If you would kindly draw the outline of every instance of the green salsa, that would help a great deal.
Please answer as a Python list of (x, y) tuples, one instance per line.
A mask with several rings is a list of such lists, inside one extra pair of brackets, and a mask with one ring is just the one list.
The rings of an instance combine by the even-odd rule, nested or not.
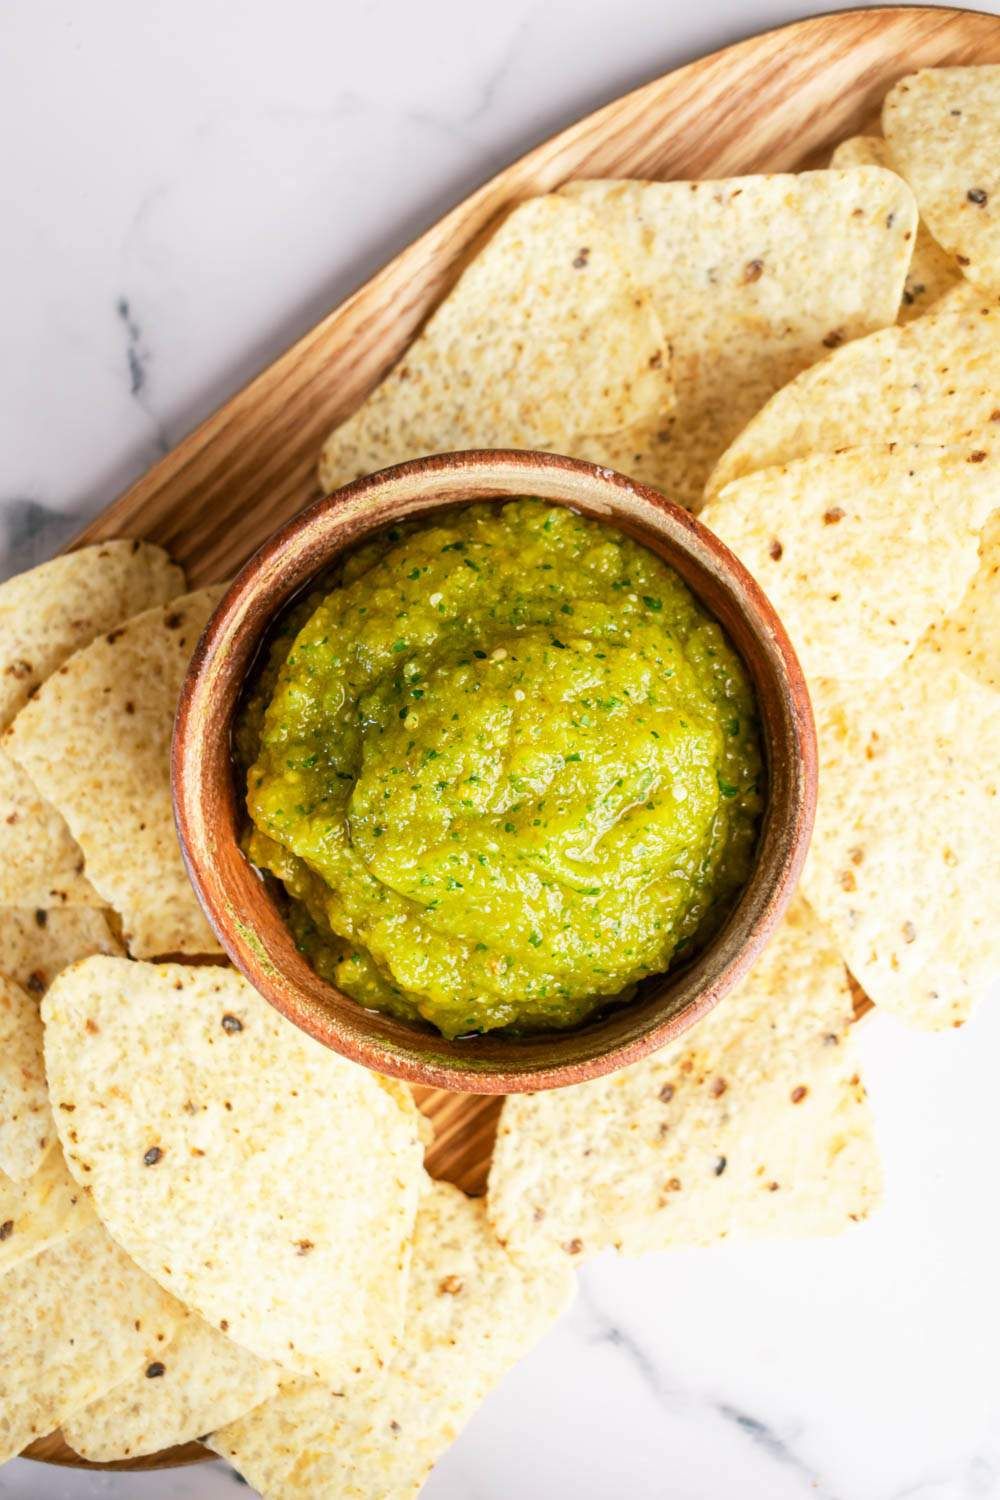
[(762, 763), (755, 700), (746, 670), (722, 631), (673, 570), (632, 539), (567, 509), (524, 498), (499, 506), (475, 506), (386, 534), (349, 559), (338, 575), (299, 603), (286, 619), (245, 705), (237, 736), (237, 755), (246, 771), (249, 858), (284, 882), (295, 940), (318, 972), (366, 1006), (431, 1023), (448, 1037), (500, 1028), (522, 1031), (573, 1026), (611, 1003), (629, 999), (639, 981), (697, 950), (723, 919), (751, 870), (762, 803)]

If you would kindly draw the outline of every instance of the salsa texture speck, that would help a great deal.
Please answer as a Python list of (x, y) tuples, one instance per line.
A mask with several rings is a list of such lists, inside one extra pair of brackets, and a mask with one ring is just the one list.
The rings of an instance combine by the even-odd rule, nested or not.
[(390, 530), (348, 559), (336, 576), (297, 603), (277, 631), (237, 724), (236, 751), (246, 777), (248, 857), (285, 884), (295, 941), (318, 972), (365, 1006), (432, 1023), (447, 1037), (502, 1028), (524, 1032), (579, 1024), (610, 1003), (627, 1001), (640, 980), (692, 955), (720, 924), (750, 873), (762, 805), (762, 763), (755, 699), (746, 671), (724, 634), (674, 571), (637, 542), (565, 508), (525, 498), (500, 506), (473, 506), (432, 522)]

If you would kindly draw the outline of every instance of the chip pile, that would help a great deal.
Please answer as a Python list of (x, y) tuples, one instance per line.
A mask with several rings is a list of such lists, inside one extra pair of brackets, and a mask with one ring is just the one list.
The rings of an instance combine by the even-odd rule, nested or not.
[(783, 616), (811, 684), (820, 740), (821, 786), (816, 832), (801, 888), (772, 944), (741, 986), (694, 1030), (652, 1057), (590, 1084), (505, 1101), (485, 1199), (475, 1200), (425, 1172), (428, 1127), (406, 1086), (360, 1070), (296, 1030), (226, 966), (184, 874), (170, 813), (169, 743), (179, 684), (219, 590), (193, 592), (160, 548), (128, 540), (81, 549), (0, 586), (0, 1461), (58, 1428), (77, 1453), (96, 1461), (131, 1459), (202, 1437), (269, 1500), (415, 1497), (435, 1462), (502, 1375), (540, 1338), (573, 1297), (575, 1267), (603, 1248), (632, 1254), (751, 1238), (835, 1234), (879, 1202), (881, 1171), (852, 1037), (856, 989), (908, 1023), (936, 1030), (964, 1023), (1000, 965), (1000, 643), (1000, 67), (928, 70), (900, 81), (885, 102), (883, 134), (842, 142), (828, 171), (701, 183), (583, 182), (515, 208), (467, 268), (394, 370), (324, 446), (320, 474), (327, 489), (400, 459), (465, 446), (546, 447), (592, 459), (657, 485), (695, 511), (743, 558)]

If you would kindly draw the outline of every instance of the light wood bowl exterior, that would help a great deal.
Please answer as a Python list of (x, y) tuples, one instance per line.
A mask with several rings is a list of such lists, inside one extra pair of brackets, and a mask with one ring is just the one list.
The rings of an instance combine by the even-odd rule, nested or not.
[[(838, 12), (805, 20), (755, 36), (676, 69), (607, 105), (535, 148), (454, 208), (194, 431), (87, 527), (79, 544), (127, 534), (160, 542), (184, 565), (194, 585), (226, 578), (280, 525), (316, 496), (316, 454), (329, 429), (353, 409), (401, 353), (496, 218), (525, 197), (553, 190), (571, 177), (712, 177), (821, 164), (837, 141), (876, 122), (883, 96), (900, 75), (927, 66), (1000, 62), (1000, 17), (976, 11), (922, 6), (892, 6)], [(438, 1124), (438, 1138), (429, 1160), (431, 1170), (475, 1193), (483, 1190), (500, 1100), (420, 1090), (421, 1107)], [(124, 1464), (131, 1470), (156, 1469), (207, 1457), (198, 1444)], [(82, 1464), (56, 1432), (32, 1445), (29, 1455), (52, 1463)]]

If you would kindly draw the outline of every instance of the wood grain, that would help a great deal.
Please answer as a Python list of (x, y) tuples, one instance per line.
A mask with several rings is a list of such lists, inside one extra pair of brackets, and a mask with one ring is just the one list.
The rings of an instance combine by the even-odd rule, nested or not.
[[(319, 493), (314, 471), (320, 445), (329, 430), (355, 408), (400, 354), (499, 217), (524, 198), (553, 190), (572, 177), (716, 177), (821, 164), (836, 142), (870, 124), (895, 79), (922, 66), (1000, 61), (1000, 17), (973, 11), (891, 6), (814, 17), (749, 39), (667, 74), (597, 111), (533, 150), (471, 195), (393, 260), (181, 443), (88, 526), (77, 544), (123, 535), (147, 538), (167, 547), (197, 585), (229, 577), (269, 534)], [(500, 1100), (426, 1090), (419, 1101), (437, 1129), (428, 1165), (474, 1194), (484, 1189)], [(197, 1461), (208, 1456), (197, 1443), (122, 1465), (83, 1465), (55, 1433), (30, 1447), (27, 1455), (59, 1464), (144, 1470)], [(862, 1015), (871, 1005), (858, 990), (855, 1010)]]

